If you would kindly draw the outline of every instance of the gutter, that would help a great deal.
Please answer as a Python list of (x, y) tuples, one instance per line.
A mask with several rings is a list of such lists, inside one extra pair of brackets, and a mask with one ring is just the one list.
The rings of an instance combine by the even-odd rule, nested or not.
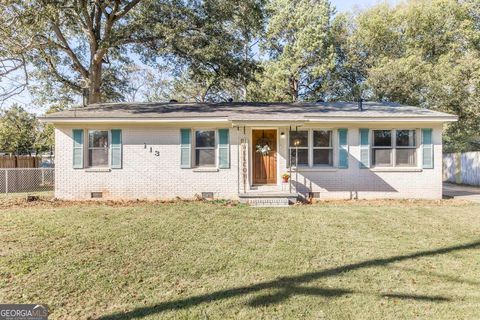
[(51, 123), (55, 124), (68, 123), (232, 123), (233, 126), (238, 125), (243, 125), (248, 124), (262, 126), (276, 126), (297, 124), (300, 125), (307, 123), (333, 123), (337, 122), (372, 123), (399, 122), (410, 122), (414, 123), (423, 122), (434, 122), (441, 123), (458, 121), (458, 116), (446, 116), (438, 117), (432, 116), (410, 117), (343, 117), (339, 116), (319, 117), (311, 117), (303, 119), (286, 120), (268, 119), (257, 120), (248, 119), (244, 120), (240, 119), (230, 119), (227, 117), (220, 117), (172, 118), (156, 118), (134, 117), (110, 117), (106, 118), (92, 117), (40, 117), (39, 120), (43, 123)]
[(133, 118), (135, 117), (127, 118), (129, 117), (115, 118), (111, 117), (107, 118), (103, 118), (95, 117), (96, 118), (78, 117), (73, 118), (71, 117), (39, 117), (40, 122), (45, 123), (54, 123), (52, 124), (61, 123), (182, 123), (201, 122), (212, 123), (210, 122), (226, 123), (230, 122), (227, 117), (207, 118)]
[(442, 122), (453, 122), (458, 121), (458, 116), (450, 116), (437, 117), (433, 116), (429, 116), (411, 117), (413, 116), (405, 117), (343, 117), (339, 116), (323, 117), (311, 117), (305, 120), (313, 123), (322, 122), (353, 122), (357, 123), (368, 122), (378, 122), (382, 123), (387, 122)]

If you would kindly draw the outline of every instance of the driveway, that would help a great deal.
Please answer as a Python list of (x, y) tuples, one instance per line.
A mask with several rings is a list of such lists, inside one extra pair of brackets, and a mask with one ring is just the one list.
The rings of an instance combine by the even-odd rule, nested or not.
[(443, 196), (447, 198), (452, 198), (472, 201), (475, 202), (480, 202), (480, 187), (460, 185), (444, 182), (443, 185)]

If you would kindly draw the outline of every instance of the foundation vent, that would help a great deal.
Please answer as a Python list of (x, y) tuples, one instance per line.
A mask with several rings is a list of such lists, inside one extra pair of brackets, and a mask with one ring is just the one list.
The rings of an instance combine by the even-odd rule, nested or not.
[(103, 193), (101, 192), (91, 192), (91, 198), (94, 199), (103, 198)]
[(320, 198), (320, 192), (309, 192), (308, 195), (309, 198), (312, 199), (316, 199)]
[(214, 193), (212, 192), (202, 192), (201, 195), (202, 199), (213, 200), (214, 196)]

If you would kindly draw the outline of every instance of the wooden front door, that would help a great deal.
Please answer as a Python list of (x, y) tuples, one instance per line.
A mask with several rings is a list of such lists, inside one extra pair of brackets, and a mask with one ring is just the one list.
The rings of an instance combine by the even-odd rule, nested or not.
[[(277, 131), (272, 129), (268, 130), (252, 130), (252, 143), (253, 151), (252, 149), (253, 169), (253, 184), (276, 184), (277, 180)], [(262, 146), (263, 148), (266, 144), (270, 149), (267, 155), (257, 151), (257, 146)]]

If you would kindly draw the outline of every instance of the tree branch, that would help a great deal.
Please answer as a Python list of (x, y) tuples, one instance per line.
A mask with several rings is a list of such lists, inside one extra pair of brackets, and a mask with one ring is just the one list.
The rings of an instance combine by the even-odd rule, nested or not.
[(140, 2), (140, 0), (132, 0), (131, 2), (124, 6), (123, 10), (119, 12), (116, 16), (115, 20), (117, 20), (124, 16)]
[(45, 60), (50, 70), (57, 80), (64, 84), (68, 86), (72, 89), (76, 91), (80, 91), (80, 93), (82, 89), (81, 87), (70, 80), (62, 76), (58, 71), (49, 56), (45, 56)]
[(88, 79), (88, 75), (89, 75), (88, 71), (81, 63), (77, 56), (73, 51), (69, 45), (63, 34), (60, 29), (59, 25), (56, 21), (52, 21), (52, 27), (57, 37), (63, 45), (64, 46), (60, 46), (67, 54), (72, 60), (73, 64), (79, 73), (86, 79)]

